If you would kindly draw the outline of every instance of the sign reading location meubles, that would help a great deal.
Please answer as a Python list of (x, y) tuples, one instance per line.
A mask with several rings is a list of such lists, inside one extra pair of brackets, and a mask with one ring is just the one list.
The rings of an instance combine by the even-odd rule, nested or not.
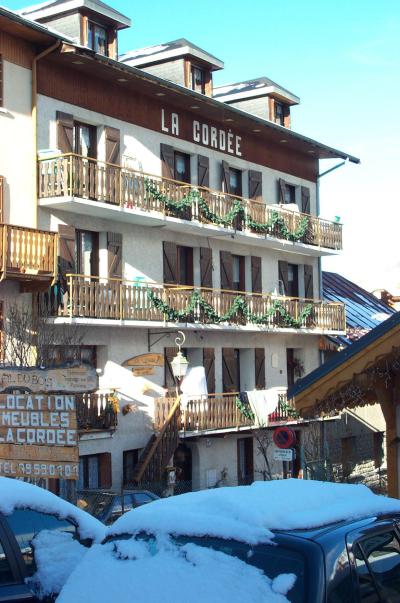
[(76, 406), (75, 396), (60, 394), (50, 395), (42, 393), (39, 394), (0, 394), (0, 475), (11, 477), (24, 477), (77, 479), (79, 458), (78, 449)]

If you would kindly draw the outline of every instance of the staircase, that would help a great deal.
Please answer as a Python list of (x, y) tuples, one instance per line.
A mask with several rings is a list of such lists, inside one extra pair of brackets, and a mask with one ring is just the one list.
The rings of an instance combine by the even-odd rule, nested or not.
[(152, 435), (142, 453), (135, 467), (133, 476), (133, 480), (136, 485), (147, 483), (159, 483), (163, 481), (165, 477), (164, 473), (166, 468), (178, 445), (179, 439), (179, 430), (178, 426), (180, 417), (180, 398), (178, 397), (174, 402), (162, 427), (159, 433)]

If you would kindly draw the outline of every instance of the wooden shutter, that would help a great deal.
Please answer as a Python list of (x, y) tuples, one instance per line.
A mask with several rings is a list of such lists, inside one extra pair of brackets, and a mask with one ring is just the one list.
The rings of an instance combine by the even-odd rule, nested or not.
[(262, 173), (258, 171), (249, 170), (248, 175), (248, 180), (249, 198), (251, 199), (262, 200)]
[(301, 210), (303, 213), (310, 214), (310, 189), (302, 186), (301, 189), (301, 199), (302, 205)]
[(73, 136), (74, 120), (72, 115), (65, 113), (57, 111), (56, 113), (57, 127), (57, 148), (60, 149), (61, 153), (69, 153), (73, 152)]
[(164, 241), (163, 244), (163, 260), (164, 282), (166, 284), (178, 284), (178, 273), (177, 250), (177, 246), (174, 242)]
[(198, 155), (198, 186), (209, 187), (209, 158), (205, 156)]
[(266, 385), (265, 376), (265, 348), (255, 348), (255, 389), (264, 390)]
[(278, 267), (279, 279), (282, 283), (283, 290), (283, 294), (287, 296), (289, 288), (288, 283), (288, 263), (285, 261), (278, 261)]
[(251, 256), (251, 267), (252, 289), (252, 293), (262, 293), (262, 276), (261, 272), (262, 262), (261, 257), (255, 256)]
[(76, 273), (76, 233), (74, 227), (65, 225), (58, 225), (59, 239), (59, 270), (61, 274), (65, 275), (69, 273)]
[(119, 129), (109, 127), (105, 127), (106, 158), (106, 163), (112, 163), (110, 164), (120, 165), (120, 133)]
[(3, 72), (4, 74), (3, 65), (3, 59), (1, 54), (0, 57), (0, 107), (4, 107), (4, 79)]
[(108, 278), (122, 278), (122, 234), (118, 233), (107, 232), (107, 240), (108, 262)]
[(309, 265), (304, 265), (304, 294), (305, 298), (310, 299), (314, 299), (313, 275), (313, 266)]
[(222, 161), (222, 184), (224, 192), (231, 193), (230, 186), (229, 164), (225, 161)]
[(285, 197), (286, 185), (285, 180), (281, 179), (279, 179), (278, 182), (278, 195), (279, 203), (285, 203)]
[(203, 287), (212, 288), (213, 284), (212, 273), (213, 268), (212, 265), (212, 249), (203, 247), (200, 247), (200, 272), (201, 286)]
[(290, 128), (291, 121), (290, 120), (290, 107), (287, 105), (283, 105), (284, 124), (284, 125), (286, 128)]
[(214, 348), (203, 348), (203, 366), (204, 366), (207, 383), (207, 387), (208, 393), (215, 393), (215, 353)]
[(177, 353), (176, 347), (166, 347), (164, 350), (164, 387), (168, 388), (173, 394), (175, 390), (176, 383), (171, 364), (173, 360)]
[(112, 474), (111, 457), (111, 453), (103, 453), (98, 455), (99, 469), (99, 488), (111, 488), (112, 484)]
[(232, 253), (225, 251), (220, 251), (220, 263), (221, 285), (221, 289), (232, 290), (233, 286), (233, 270)]
[(175, 178), (175, 170), (174, 151), (173, 147), (169, 146), (170, 145), (161, 144), (160, 147), (162, 166), (162, 176), (166, 178), (173, 179)]
[(237, 388), (236, 385), (238, 381), (236, 373), (235, 353), (233, 348), (222, 348), (222, 366), (223, 388), (224, 393), (235, 392)]

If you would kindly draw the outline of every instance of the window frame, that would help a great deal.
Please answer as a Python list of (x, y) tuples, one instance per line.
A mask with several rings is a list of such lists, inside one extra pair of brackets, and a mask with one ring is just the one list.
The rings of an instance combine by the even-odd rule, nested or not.
[[(191, 158), (190, 154), (178, 150), (174, 150), (174, 179), (179, 182), (190, 184), (191, 182)], [(177, 162), (177, 158), (182, 158), (184, 162), (185, 166), (184, 178), (187, 180), (178, 177), (177, 168), (176, 170)]]
[[(190, 82), (192, 90), (205, 95), (206, 78), (206, 74), (205, 69), (195, 64), (191, 64), (190, 77)], [(201, 80), (200, 84), (196, 84), (195, 76), (197, 71), (201, 76)]]
[(282, 102), (275, 100), (274, 105), (274, 123), (278, 125), (284, 126), (285, 114), (285, 106)]
[[(108, 46), (109, 32), (107, 27), (95, 21), (89, 19), (87, 22), (87, 44), (90, 49), (103, 56), (109, 56), (109, 48)], [(104, 53), (99, 51), (96, 47), (96, 29), (100, 29), (104, 31), (105, 37), (105, 42)], [(89, 43), (91, 36), (92, 38), (92, 44)]]
[[(243, 191), (243, 171), (237, 168), (231, 167), (229, 167), (229, 194), (238, 197), (242, 197)], [(233, 174), (237, 176), (237, 188), (234, 192), (231, 186), (231, 174)]]

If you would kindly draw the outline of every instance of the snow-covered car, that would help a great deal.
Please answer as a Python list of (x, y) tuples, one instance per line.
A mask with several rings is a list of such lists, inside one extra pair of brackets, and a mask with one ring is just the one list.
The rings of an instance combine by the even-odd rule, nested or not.
[(92, 516), (48, 491), (23, 481), (1, 477), (0, 482), (0, 603), (36, 601), (45, 598), (53, 598), (61, 589), (64, 583), (77, 564), (84, 556), (93, 542), (101, 542), (105, 535), (105, 526)]
[(124, 515), (108, 528), (108, 535), (102, 545), (94, 545), (66, 582), (56, 603), (107, 603), (111, 601), (147, 603), (214, 603), (224, 601), (232, 603), (299, 603), (400, 602), (400, 536), (398, 526), (400, 518), (400, 501), (375, 495), (365, 486), (297, 480), (281, 480), (269, 482), (257, 482), (250, 486), (215, 489), (159, 500)]
[(88, 490), (78, 492), (78, 506), (94, 516), (106, 525), (110, 525), (116, 521), (121, 515), (135, 508), (159, 499), (160, 497), (150, 491), (144, 490), (125, 490), (122, 495), (111, 491)]

